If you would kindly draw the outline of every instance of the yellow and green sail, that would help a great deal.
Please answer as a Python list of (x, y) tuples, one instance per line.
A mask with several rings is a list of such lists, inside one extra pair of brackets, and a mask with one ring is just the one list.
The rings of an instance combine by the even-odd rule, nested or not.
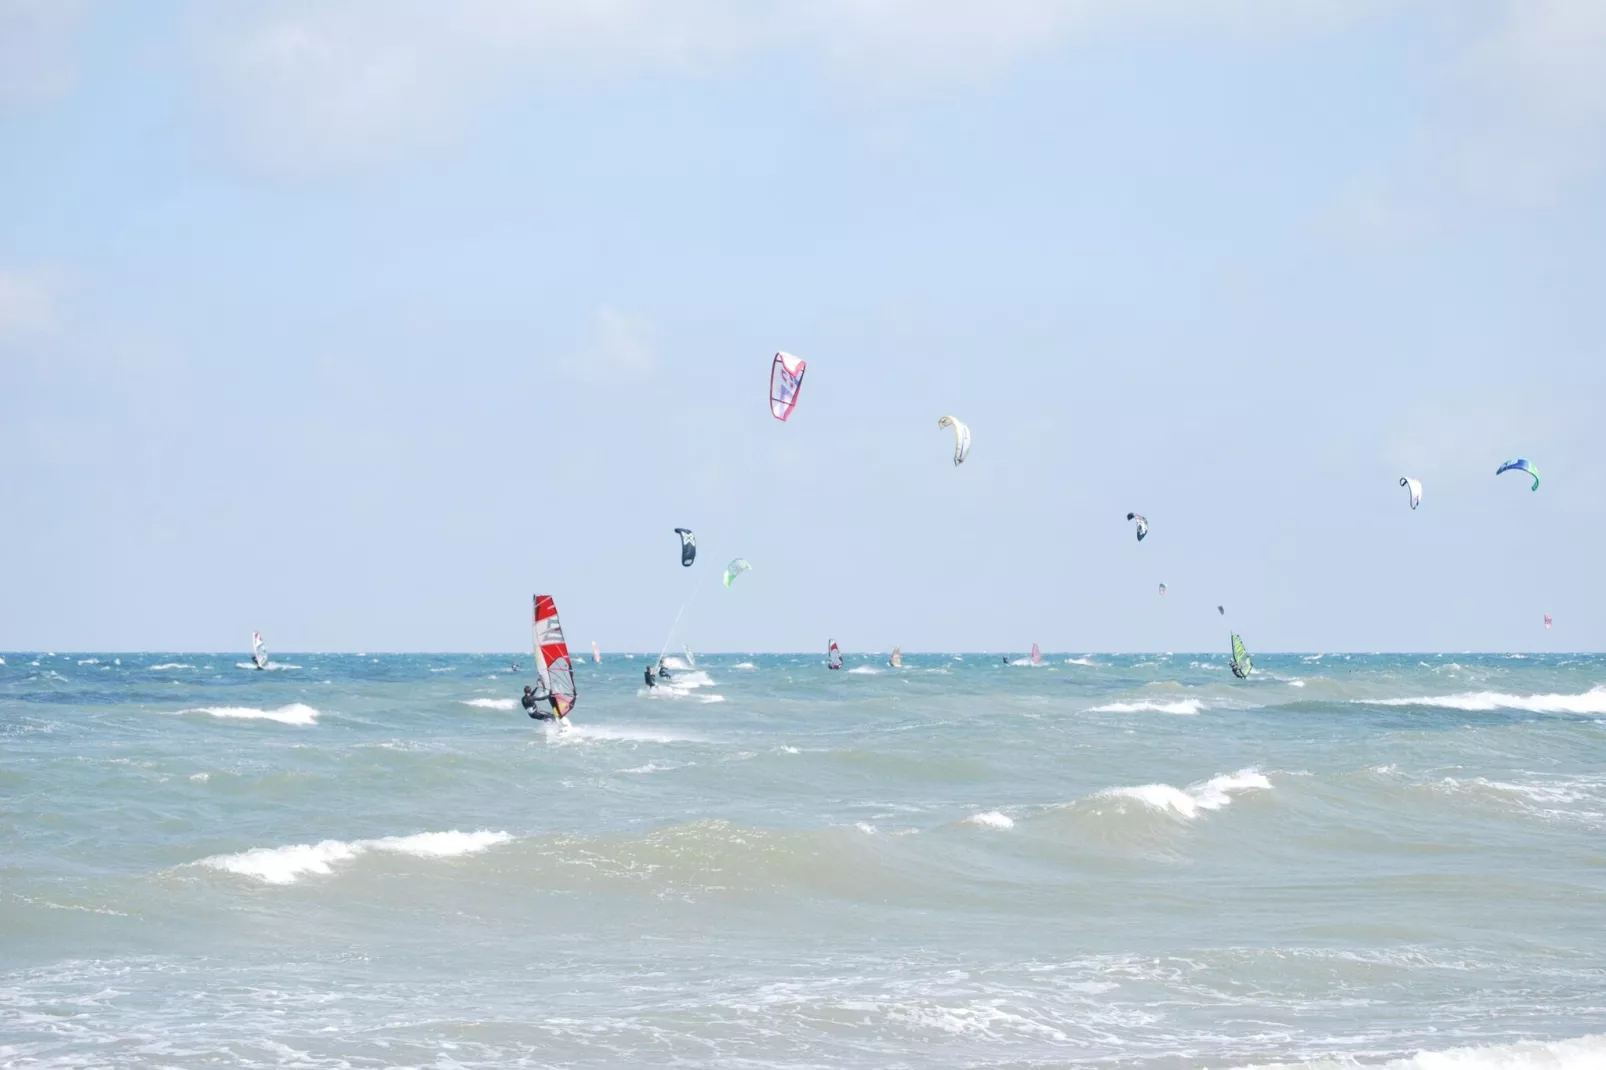
[(1250, 655), (1239, 635), (1235, 633), (1231, 636), (1232, 654), (1232, 672), (1240, 679), (1247, 678), (1252, 670), (1252, 663)]

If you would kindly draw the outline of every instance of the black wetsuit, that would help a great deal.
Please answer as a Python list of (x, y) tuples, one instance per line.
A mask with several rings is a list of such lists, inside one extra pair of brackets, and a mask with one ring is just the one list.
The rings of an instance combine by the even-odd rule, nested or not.
[(644, 677), (646, 686), (650, 688), (656, 686), (656, 682), (651, 665), (644, 670)]
[(526, 710), (530, 718), (540, 720), (553, 720), (557, 717), (555, 713), (548, 713), (537, 708), (542, 698), (550, 698), (551, 696), (538, 695), (533, 692), (526, 692), (521, 699), (521, 703)]

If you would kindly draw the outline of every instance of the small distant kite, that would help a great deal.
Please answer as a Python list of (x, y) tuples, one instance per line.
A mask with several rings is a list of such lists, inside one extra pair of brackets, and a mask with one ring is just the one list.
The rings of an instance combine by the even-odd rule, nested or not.
[(681, 562), (684, 567), (689, 567), (694, 563), (696, 556), (696, 539), (694, 534), (691, 530), (683, 528), (675, 528), (675, 533), (680, 536), (682, 544), (681, 549)]
[(1531, 490), (1536, 492), (1540, 484), (1540, 476), (1536, 466), (1526, 459), (1520, 458), (1503, 463), (1497, 470), (1496, 475), (1500, 475), (1509, 470), (1518, 470), (1529, 474), (1533, 480)]
[(1552, 626), (1552, 616), (1546, 613), (1543, 618), (1545, 630), (1551, 630)]
[(1418, 508), (1422, 494), (1422, 485), (1419, 480), (1409, 477), (1400, 477), (1399, 486), (1408, 488), (1410, 508), (1414, 510)]
[(938, 422), (939, 429), (951, 426), (954, 432), (955, 440), (953, 465), (957, 466), (963, 463), (967, 457), (971, 446), (971, 432), (967, 425), (950, 415), (943, 415)]
[(1167, 585), (1164, 583), (1160, 583), (1158, 587), (1158, 592), (1160, 596), (1165, 596), (1167, 593)]
[(1224, 615), (1224, 606), (1218, 604), (1218, 614)]
[(776, 420), (786, 421), (797, 406), (806, 366), (806, 361), (784, 352), (777, 352), (773, 360), (770, 390), (770, 401), (772, 414)]
[(1126, 516), (1127, 521), (1136, 521), (1136, 538), (1140, 543), (1146, 536), (1149, 529), (1148, 523), (1145, 517), (1139, 514), (1129, 512)]
[(752, 569), (750, 563), (741, 557), (730, 562), (726, 567), (723, 574), (723, 583), (726, 588), (730, 588), (735, 578), (743, 572)]

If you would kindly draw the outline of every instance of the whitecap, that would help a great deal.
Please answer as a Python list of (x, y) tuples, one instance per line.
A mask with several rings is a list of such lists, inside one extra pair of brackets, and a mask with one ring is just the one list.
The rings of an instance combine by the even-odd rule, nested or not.
[(989, 811), (975, 814), (964, 819), (963, 823), (991, 829), (1007, 830), (1014, 827), (1014, 820), (999, 811)]
[(751, 662), (742, 662), (735, 665), (731, 668), (745, 670), (752, 670), (756, 669), (756, 665)]
[(195, 666), (183, 663), (164, 663), (150, 666), (148, 671), (157, 671), (180, 670), (188, 669), (193, 670)]
[(1089, 667), (1096, 667), (1097, 663), (1086, 657), (1080, 657), (1078, 658), (1070, 658), (1064, 659), (1064, 664), (1070, 664)]
[(459, 700), (460, 704), (481, 708), (499, 710), (512, 710), (516, 708), (518, 700), (511, 698), (476, 698), (467, 700)]
[(311, 726), (316, 724), (320, 711), (301, 703), (293, 703), (273, 710), (245, 707), (211, 707), (189, 708), (177, 711), (179, 715), (190, 714), (203, 714), (222, 719), (263, 719), (294, 726)]
[(325, 840), (315, 844), (300, 844), (274, 848), (255, 848), (236, 854), (213, 856), (192, 864), (253, 878), (271, 884), (291, 884), (305, 874), (328, 875), (337, 864), (350, 861), (370, 851), (378, 851), (431, 859), (447, 858), (478, 852), (513, 839), (509, 832), (482, 830), (469, 833), (455, 831), (422, 833), (406, 836), (350, 841)]
[[(1606, 1065), (1606, 1036), (1595, 1035), (1560, 1041), (1529, 1041), (1480, 1047), (1466, 1047), (1433, 1052), (1421, 1052), (1412, 1056), (1369, 1065), (1375, 1070), (1521, 1070), (1595, 1070)], [(1241, 1066), (1236, 1070), (1348, 1070), (1358, 1065), (1346, 1055), (1329, 1058), (1318, 1058), (1296, 1062)]]
[(1271, 789), (1272, 785), (1267, 777), (1252, 768), (1219, 776), (1183, 789), (1162, 783), (1108, 789), (1097, 794), (1103, 797), (1135, 800), (1152, 809), (1171, 813), (1191, 821), (1202, 812), (1223, 808), (1231, 802), (1234, 793)]
[(79, 666), (90, 665), (96, 665), (100, 663), (98, 658), (89, 658), (76, 661)]
[(1117, 702), (1091, 708), (1089, 712), (1114, 713), (1153, 712), (1182, 715), (1196, 715), (1204, 708), (1202, 701), (1197, 699), (1180, 699), (1171, 701), (1142, 701), (1125, 703)]
[(1420, 706), (1478, 712), (1508, 709), (1539, 713), (1561, 713), (1587, 715), (1606, 715), (1606, 687), (1598, 686), (1582, 694), (1538, 694), (1525, 696), (1498, 692), (1470, 692), (1441, 696), (1388, 699), (1354, 699), (1349, 701), (1356, 704), (1398, 707)]
[(857, 666), (846, 671), (850, 674), (879, 674), (881, 670), (875, 667), (866, 665), (864, 666)]

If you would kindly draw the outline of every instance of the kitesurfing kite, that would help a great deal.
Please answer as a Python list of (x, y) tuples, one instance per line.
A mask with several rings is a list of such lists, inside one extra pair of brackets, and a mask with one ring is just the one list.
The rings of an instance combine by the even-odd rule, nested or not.
[(784, 352), (777, 352), (773, 360), (770, 390), (770, 400), (772, 415), (778, 420), (785, 422), (796, 408), (806, 367), (806, 361)]
[(252, 636), (252, 662), (257, 670), (264, 670), (269, 662), (264, 642), (260, 633), (253, 631)]
[[(902, 664), (901, 646), (895, 646), (889, 658), (889, 666), (895, 668), (901, 668)], [(1547, 619), (1547, 628), (1548, 626), (1548, 617)]]
[(1414, 510), (1418, 508), (1422, 494), (1422, 485), (1419, 480), (1409, 477), (1400, 477), (1399, 486), (1408, 488), (1410, 508)]
[(1139, 514), (1129, 512), (1126, 516), (1127, 521), (1136, 521), (1136, 538), (1140, 543), (1146, 536), (1149, 529), (1147, 519)]
[(1544, 614), (1543, 620), (1545, 629), (1550, 631), (1552, 627), (1552, 617), (1548, 614)]
[(955, 466), (962, 464), (968, 455), (971, 443), (971, 432), (967, 425), (950, 415), (944, 415), (938, 420), (938, 428), (952, 427), (955, 437), (954, 457), (953, 462)]
[(832, 670), (840, 670), (842, 666), (842, 655), (837, 643), (833, 640), (829, 640), (828, 651), (828, 668)]
[(735, 578), (742, 573), (751, 569), (751, 565), (744, 558), (738, 558), (731, 561), (726, 567), (723, 574), (723, 583), (726, 588), (730, 588)]
[(1218, 614), (1224, 615), (1224, 606), (1218, 604)]
[(572, 663), (552, 596), (537, 594), (533, 600), (532, 639), (537, 670), (546, 696), (552, 697), (554, 712), (559, 719), (565, 718), (577, 702), (577, 693), (573, 673)]
[(1529, 474), (1533, 480), (1531, 490), (1536, 492), (1540, 484), (1540, 476), (1536, 466), (1526, 459), (1520, 458), (1503, 463), (1498, 469), (1496, 475), (1501, 474), (1509, 470), (1518, 470)]
[(1252, 664), (1250, 656), (1239, 635), (1235, 633), (1231, 636), (1232, 651), (1231, 670), (1238, 679), (1246, 679), (1252, 671)]
[(1159, 595), (1164, 596), (1167, 594), (1167, 585), (1164, 583), (1160, 583), (1158, 587), (1158, 591)]
[(691, 530), (683, 528), (675, 528), (675, 533), (680, 536), (682, 544), (681, 549), (681, 562), (684, 567), (689, 567), (694, 563), (696, 556), (696, 539), (694, 534)]

